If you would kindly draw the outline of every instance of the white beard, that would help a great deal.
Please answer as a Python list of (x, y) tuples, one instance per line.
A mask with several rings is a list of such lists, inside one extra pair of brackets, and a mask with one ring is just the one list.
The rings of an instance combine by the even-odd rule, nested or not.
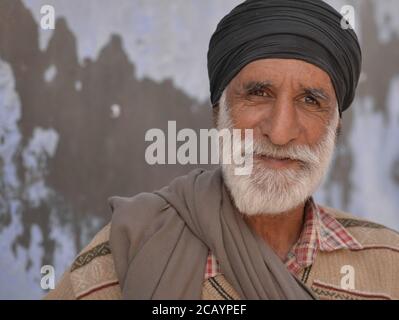
[[(221, 163), (224, 180), (236, 206), (241, 213), (248, 215), (256, 215), (261, 214), (278, 215), (294, 208), (305, 202), (317, 189), (328, 171), (331, 162), (336, 141), (336, 131), (339, 119), (337, 110), (333, 120), (328, 124), (326, 133), (321, 141), (314, 146), (303, 145), (282, 147), (272, 144), (269, 140), (253, 141), (254, 154), (301, 160), (303, 165), (298, 169), (275, 169), (267, 168), (263, 162), (254, 158), (252, 172), (248, 175), (235, 175), (236, 164)], [(224, 92), (219, 103), (218, 129), (228, 128), (233, 129), (232, 121), (226, 101)]]

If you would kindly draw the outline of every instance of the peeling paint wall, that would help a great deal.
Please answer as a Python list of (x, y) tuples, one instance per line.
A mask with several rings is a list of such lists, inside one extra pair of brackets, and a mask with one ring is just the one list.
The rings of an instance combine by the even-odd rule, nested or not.
[[(120, 0), (116, 1), (96, 0), (1, 0), (0, 7), (0, 298), (39, 298), (43, 293), (40, 287), (40, 267), (45, 264), (54, 265), (58, 278), (76, 253), (111, 216), (106, 199), (112, 195), (130, 196), (141, 191), (149, 191), (162, 186), (176, 176), (192, 170), (193, 166), (172, 165), (151, 167), (144, 160), (145, 143), (144, 134), (148, 128), (167, 128), (167, 120), (176, 120), (179, 128), (209, 128), (211, 124), (206, 67), (206, 54), (209, 38), (219, 19), (239, 1), (223, 0)], [(341, 1), (328, 1), (338, 9), (343, 5), (350, 4), (356, 8), (356, 29), (360, 36), (364, 53), (364, 68), (356, 100), (352, 108), (344, 114), (344, 127), (332, 168), (323, 187), (316, 196), (319, 202), (337, 207), (399, 229), (399, 2), (392, 0), (363, 0)], [(40, 7), (45, 4), (54, 5), (57, 20), (54, 31), (40, 29)]]

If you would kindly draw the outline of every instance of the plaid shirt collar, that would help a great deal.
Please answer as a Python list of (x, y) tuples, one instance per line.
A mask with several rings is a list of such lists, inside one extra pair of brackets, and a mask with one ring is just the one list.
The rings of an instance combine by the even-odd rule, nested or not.
[[(304, 225), (300, 236), (297, 242), (291, 249), (285, 262), (288, 269), (293, 274), (298, 275), (301, 270), (310, 266), (314, 263), (315, 258), (318, 251), (330, 252), (341, 249), (348, 249), (353, 250), (362, 248), (362, 246), (336, 219), (325, 211), (322, 207), (317, 205), (311, 197), (305, 205)], [(219, 264), (215, 256), (209, 252), (205, 273), (205, 279), (215, 276), (220, 273), (220, 269)]]
[(311, 197), (305, 205), (305, 213), (303, 229), (300, 237), (297, 242), (292, 248), (288, 255), (285, 263), (287, 267), (292, 273), (297, 274), (303, 269), (312, 265), (319, 250), (323, 252), (330, 252), (341, 249), (346, 249), (353, 250), (362, 248), (362, 246), (336, 219), (325, 211), (322, 207), (317, 205)]

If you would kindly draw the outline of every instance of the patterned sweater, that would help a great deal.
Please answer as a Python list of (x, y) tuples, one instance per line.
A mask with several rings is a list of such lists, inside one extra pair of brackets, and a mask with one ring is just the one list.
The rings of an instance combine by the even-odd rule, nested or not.
[[(351, 245), (338, 248), (334, 250), (323, 250), (323, 246), (317, 246), (311, 257), (303, 267), (289, 269), (321, 299), (399, 299), (399, 237), (398, 233), (379, 224), (374, 223), (331, 208), (319, 206), (323, 213), (337, 221), (345, 232), (350, 238)], [(121, 291), (115, 270), (109, 243), (110, 223), (98, 233), (87, 247), (77, 256), (72, 265), (64, 274), (55, 288), (46, 295), (44, 299), (122, 299)], [(237, 299), (241, 298), (220, 271), (215, 257), (210, 253), (204, 279), (202, 291), (202, 299), (210, 300), (219, 299)], [(286, 264), (292, 263), (292, 258)], [(211, 271), (209, 264), (214, 267)]]

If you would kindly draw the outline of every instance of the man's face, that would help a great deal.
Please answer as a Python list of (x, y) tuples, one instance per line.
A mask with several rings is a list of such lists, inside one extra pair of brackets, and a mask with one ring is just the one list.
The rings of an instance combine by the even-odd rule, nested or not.
[(276, 213), (293, 208), (312, 194), (320, 183), (328, 168), (335, 143), (335, 137), (339, 121), (335, 92), (328, 74), (316, 66), (299, 60), (287, 59), (264, 59), (250, 63), (230, 82), (220, 102), (219, 128), (226, 127), (242, 129), (253, 129), (254, 145), (254, 166), (250, 177), (233, 176), (231, 166), (223, 165), (226, 182), (239, 209), (245, 213), (254, 214), (265, 212)]
[[(326, 127), (336, 112), (337, 102), (334, 89), (328, 74), (316, 66), (299, 60), (289, 59), (263, 59), (251, 63), (244, 67), (238, 75), (232, 80), (227, 89), (227, 102), (230, 107), (230, 112), (235, 128), (252, 128), (255, 140), (264, 137), (268, 138), (270, 142), (277, 146), (298, 145), (313, 145), (320, 141), (326, 131)], [(292, 163), (275, 163), (269, 162), (270, 167), (289, 166), (295, 165)]]

